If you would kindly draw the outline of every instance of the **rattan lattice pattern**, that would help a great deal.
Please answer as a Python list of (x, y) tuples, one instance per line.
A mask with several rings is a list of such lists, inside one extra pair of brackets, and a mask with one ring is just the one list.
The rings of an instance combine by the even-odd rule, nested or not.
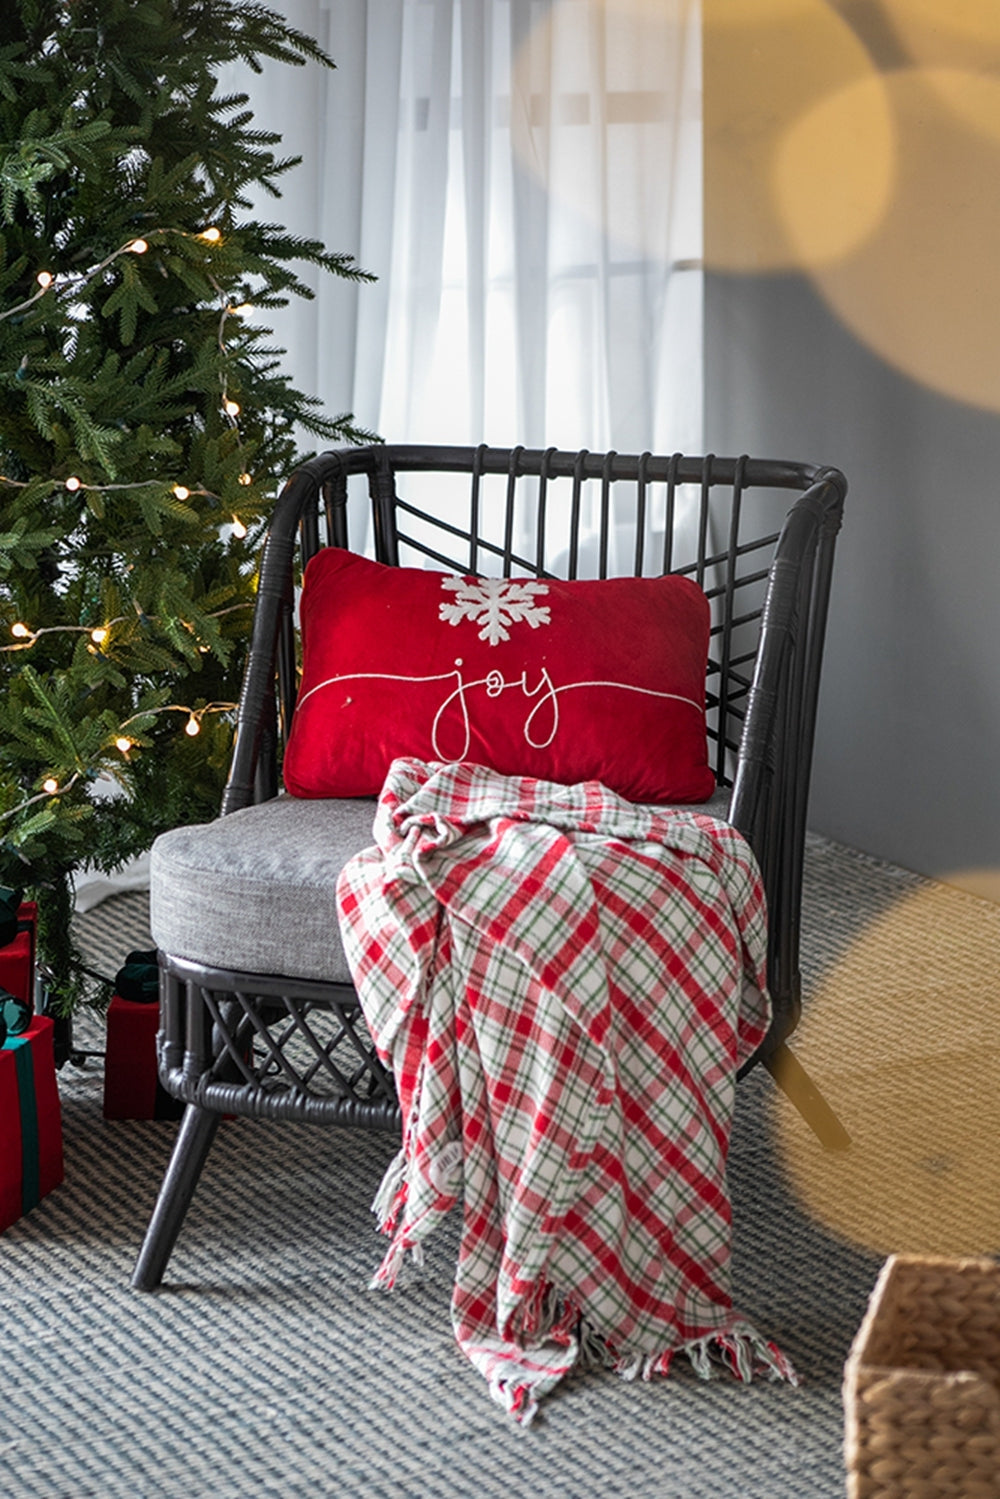
[[(220, 975), (218, 988), (204, 983), (204, 971), (175, 958), (161, 958), (162, 1029), (159, 1052), (160, 1069), (171, 1093), (199, 1106), (237, 1112), (248, 1099), (271, 1117), (296, 1117), (319, 1123), (336, 1121), (384, 1128), (398, 1110), (392, 1078), (377, 1056), (355, 994), (349, 987), (296, 980), (294, 985), (261, 978), (249, 986), (248, 976)], [(184, 1047), (177, 1043), (182, 1013), (186, 1021)]]

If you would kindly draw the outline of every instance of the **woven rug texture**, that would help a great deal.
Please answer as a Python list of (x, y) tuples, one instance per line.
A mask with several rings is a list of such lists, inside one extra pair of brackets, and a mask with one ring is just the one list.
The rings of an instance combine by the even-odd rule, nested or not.
[[(802, 1387), (698, 1380), (680, 1360), (668, 1380), (629, 1384), (608, 1372), (571, 1375), (527, 1431), (506, 1419), (453, 1342), (448, 1312), (458, 1221), (429, 1242), (426, 1266), (392, 1295), (366, 1289), (383, 1248), (368, 1206), (397, 1143), (384, 1135), (245, 1121), (223, 1122), (159, 1293), (133, 1294), (128, 1281), (175, 1134), (175, 1123), (103, 1121), (101, 1061), (61, 1070), (67, 1181), (0, 1239), (0, 1355), (6, 1419), (0, 1430), (0, 1493), (10, 1499), (297, 1499), (308, 1494), (363, 1499), (826, 1499), (843, 1494), (841, 1368), (885, 1254), (892, 1249), (994, 1254), (1000, 1247), (998, 1172), (1000, 907), (813, 837), (808, 844), (803, 955), (808, 994), (795, 1050), (854, 1138), (850, 1153), (827, 1155), (761, 1069), (740, 1085), (730, 1164), (736, 1303), (793, 1358)], [(111, 975), (131, 948), (150, 946), (144, 895), (117, 896), (78, 920), (77, 935), (92, 965)], [(77, 1023), (77, 1045), (102, 1044), (94, 1018)]]

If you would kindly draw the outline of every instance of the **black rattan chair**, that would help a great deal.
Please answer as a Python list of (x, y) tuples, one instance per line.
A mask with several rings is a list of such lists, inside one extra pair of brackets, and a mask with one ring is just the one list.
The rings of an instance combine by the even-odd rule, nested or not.
[[(371, 842), (372, 802), (309, 801), (278, 795), (281, 753), (296, 697), (295, 587), (300, 568), (324, 544), (367, 550), (382, 562), (508, 577), (688, 574), (706, 588), (714, 616), (707, 688), (712, 761), (720, 792), (708, 809), (727, 818), (748, 838), (761, 865), (769, 903), (769, 981), (775, 1013), (769, 1035), (751, 1063), (764, 1062), (827, 1147), (846, 1145), (844, 1131), (785, 1046), (800, 1013), (799, 931), (807, 795), (830, 578), (846, 483), (838, 470), (788, 462), (487, 448), (386, 447), (327, 452), (296, 471), (279, 498), (266, 542), (230, 778), (218, 822), (165, 835), (153, 853), (152, 920), (161, 968), (160, 1076), (167, 1091), (188, 1105), (132, 1280), (139, 1290), (158, 1286), (223, 1113), (398, 1131), (401, 1121), (393, 1084), (374, 1054), (344, 962), (324, 957), (338, 945), (332, 884), (346, 859)], [(281, 901), (305, 903), (327, 945), (310, 954), (282, 935)], [(168, 879), (181, 880), (181, 903), (169, 900)], [(235, 914), (253, 925), (241, 939)]]

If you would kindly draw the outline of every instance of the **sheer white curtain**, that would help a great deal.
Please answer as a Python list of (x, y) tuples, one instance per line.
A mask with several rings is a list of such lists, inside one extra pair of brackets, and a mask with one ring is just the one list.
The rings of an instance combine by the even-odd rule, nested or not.
[(235, 70), (224, 83), (247, 90), (259, 125), (280, 131), (286, 152), (303, 155), (304, 164), (286, 178), (283, 198), (258, 207), (290, 228), (354, 253), (379, 282), (358, 288), (315, 276), (316, 301), (271, 315), (295, 382), (392, 441), (475, 442), (700, 451), (702, 412), (700, 21), (697, 0), (284, 0), (283, 15), (328, 47), (338, 71), (270, 65), (262, 78)]
[[(702, 442), (702, 363), (700, 18), (698, 0), (283, 0), (285, 19), (325, 45), (338, 70), (269, 65), (260, 77), (246, 68), (227, 69), (221, 87), (248, 93), (258, 125), (282, 134), (281, 154), (303, 156), (277, 201), (265, 196), (256, 206), (259, 215), (356, 257), (379, 281), (358, 287), (304, 268), (316, 300), (265, 314), (287, 354), (283, 364), (300, 389), (319, 395), (328, 412), (353, 411), (358, 422), (392, 441), (700, 451)], [(148, 884), (146, 857), (110, 879), (82, 872), (76, 883), (79, 910), (118, 890)]]

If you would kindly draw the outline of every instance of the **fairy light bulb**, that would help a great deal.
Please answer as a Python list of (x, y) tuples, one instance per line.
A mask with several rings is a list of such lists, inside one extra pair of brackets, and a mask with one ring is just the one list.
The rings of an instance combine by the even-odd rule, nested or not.
[(234, 315), (245, 317), (249, 316), (254, 312), (253, 304), (246, 302), (233, 307), (231, 310)]
[(232, 522), (233, 535), (239, 539), (245, 538), (248, 533), (248, 529), (238, 516), (234, 515)]
[(47, 289), (51, 286), (54, 279), (52, 273), (46, 270), (42, 270), (37, 274), (36, 279), (37, 283), (43, 290)]
[(192, 714), (185, 727), (185, 731), (188, 736), (193, 737), (197, 736), (200, 732), (201, 725), (196, 717)]
[(231, 399), (226, 399), (223, 404), (225, 412), (231, 417), (236, 417), (240, 412), (240, 407), (239, 403)]
[(55, 794), (59, 788), (58, 781), (53, 777), (48, 777), (43, 783), (42, 790), (49, 794)]
[(115, 741), (115, 746), (122, 754), (126, 754), (132, 747), (133, 742), (127, 736), (118, 736)]
[(141, 255), (147, 252), (149, 247), (147, 242), (141, 238), (136, 238), (128, 247), (129, 251), (134, 254)]
[(14, 623), (11, 627), (11, 633), (17, 638), (22, 639), (30, 637), (32, 633), (29, 627), (21, 621)]
[(238, 481), (241, 486), (246, 487), (250, 486), (252, 483), (252, 476), (247, 472), (243, 472), (238, 477)]
[(79, 477), (74, 475), (67, 478), (65, 482), (65, 489), (71, 492), (76, 492), (81, 488), (82, 482)]
[(204, 241), (211, 244), (218, 243), (221, 239), (221, 232), (216, 226), (211, 226), (202, 232), (198, 237)]
[(101, 646), (106, 640), (109, 634), (107, 627), (96, 627), (91, 632), (91, 639), (96, 645)]
[(177, 484), (173, 486), (173, 493), (178, 500), (185, 501), (190, 497), (190, 490), (185, 486), (181, 484)]

